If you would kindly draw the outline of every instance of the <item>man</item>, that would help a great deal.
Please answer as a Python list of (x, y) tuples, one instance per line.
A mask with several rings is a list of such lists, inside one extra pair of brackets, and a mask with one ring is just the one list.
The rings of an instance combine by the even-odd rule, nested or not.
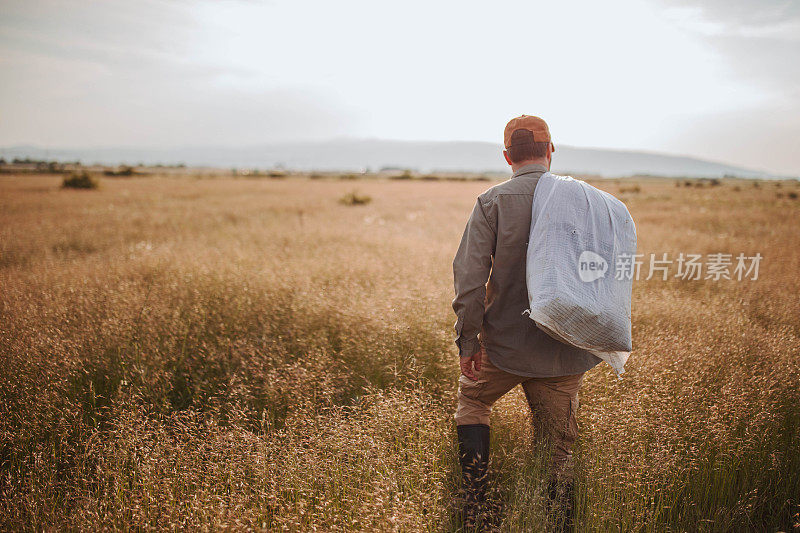
[(571, 452), (577, 435), (578, 392), (584, 373), (601, 361), (588, 352), (554, 340), (521, 313), (529, 307), (526, 280), (526, 259), (534, 191), (540, 176), (549, 169), (554, 148), (547, 123), (539, 117), (522, 115), (509, 121), (504, 132), (504, 157), (513, 170), (512, 178), (489, 189), (478, 197), (453, 262), (455, 293), (453, 307), (457, 316), (455, 327), (462, 374), (459, 379), (458, 406), (455, 416), (466, 495), (466, 515), (473, 518), (484, 502), (489, 451), (489, 420), (492, 403), (521, 383), (531, 409), (536, 443), (547, 443), (551, 450), (550, 497), (571, 522), (572, 502)]

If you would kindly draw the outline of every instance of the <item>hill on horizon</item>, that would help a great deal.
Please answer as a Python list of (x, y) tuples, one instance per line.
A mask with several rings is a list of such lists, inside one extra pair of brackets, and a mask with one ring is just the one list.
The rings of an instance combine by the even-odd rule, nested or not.
[[(326, 141), (288, 142), (238, 147), (206, 146), (163, 148), (134, 148), (122, 147), (49, 149), (33, 146), (19, 146), (0, 148), (0, 156), (6, 159), (25, 158), (71, 161), (78, 160), (85, 164), (129, 165), (182, 164), (193, 167), (258, 168), (282, 167), (299, 170), (378, 170), (382, 168), (406, 168), (422, 172), (509, 172), (501, 154), (502, 146), (494, 143), (457, 141), (449, 142), (364, 139), (338, 139)], [(649, 152), (588, 148), (557, 145), (552, 168), (557, 173), (592, 174), (608, 177), (642, 175), (677, 177), (698, 177), (785, 178), (771, 173), (691, 157)]]

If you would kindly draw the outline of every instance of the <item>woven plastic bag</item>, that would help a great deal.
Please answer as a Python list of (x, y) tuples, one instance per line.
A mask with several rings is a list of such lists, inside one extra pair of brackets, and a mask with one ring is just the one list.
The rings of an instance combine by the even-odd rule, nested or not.
[(580, 180), (547, 172), (539, 178), (534, 195), (531, 226), (527, 253), (526, 276), (530, 309), (525, 311), (538, 327), (557, 340), (588, 351), (605, 361), (620, 375), (632, 349), (631, 318), (632, 263), (636, 252), (636, 232), (633, 220), (625, 205), (615, 197)]

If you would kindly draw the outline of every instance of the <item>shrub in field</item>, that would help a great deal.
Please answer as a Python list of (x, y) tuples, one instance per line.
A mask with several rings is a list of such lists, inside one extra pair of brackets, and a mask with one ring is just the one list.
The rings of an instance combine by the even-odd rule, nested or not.
[(63, 179), (62, 186), (63, 188), (86, 189), (96, 189), (99, 185), (98, 181), (87, 172), (75, 173)]
[(353, 191), (346, 194), (339, 199), (339, 202), (345, 205), (351, 206), (360, 205), (365, 205), (371, 202), (372, 198), (370, 196), (361, 194), (357, 191)]
[(111, 169), (104, 171), (104, 176), (115, 177), (129, 177), (134, 175), (135, 171), (133, 167), (124, 165), (117, 170), (111, 170)]
[(396, 175), (391, 176), (391, 179), (398, 180), (409, 180), (413, 179), (413, 176), (410, 170), (404, 170), (402, 174)]

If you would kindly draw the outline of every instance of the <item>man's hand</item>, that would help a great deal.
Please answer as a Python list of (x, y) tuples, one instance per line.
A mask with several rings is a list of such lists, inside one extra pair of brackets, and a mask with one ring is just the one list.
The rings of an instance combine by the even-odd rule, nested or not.
[(480, 372), (485, 357), (486, 357), (484, 349), (482, 345), (478, 352), (477, 352), (470, 357), (464, 357), (460, 358), (460, 363), (461, 373), (470, 380), (477, 381), (474, 372)]

